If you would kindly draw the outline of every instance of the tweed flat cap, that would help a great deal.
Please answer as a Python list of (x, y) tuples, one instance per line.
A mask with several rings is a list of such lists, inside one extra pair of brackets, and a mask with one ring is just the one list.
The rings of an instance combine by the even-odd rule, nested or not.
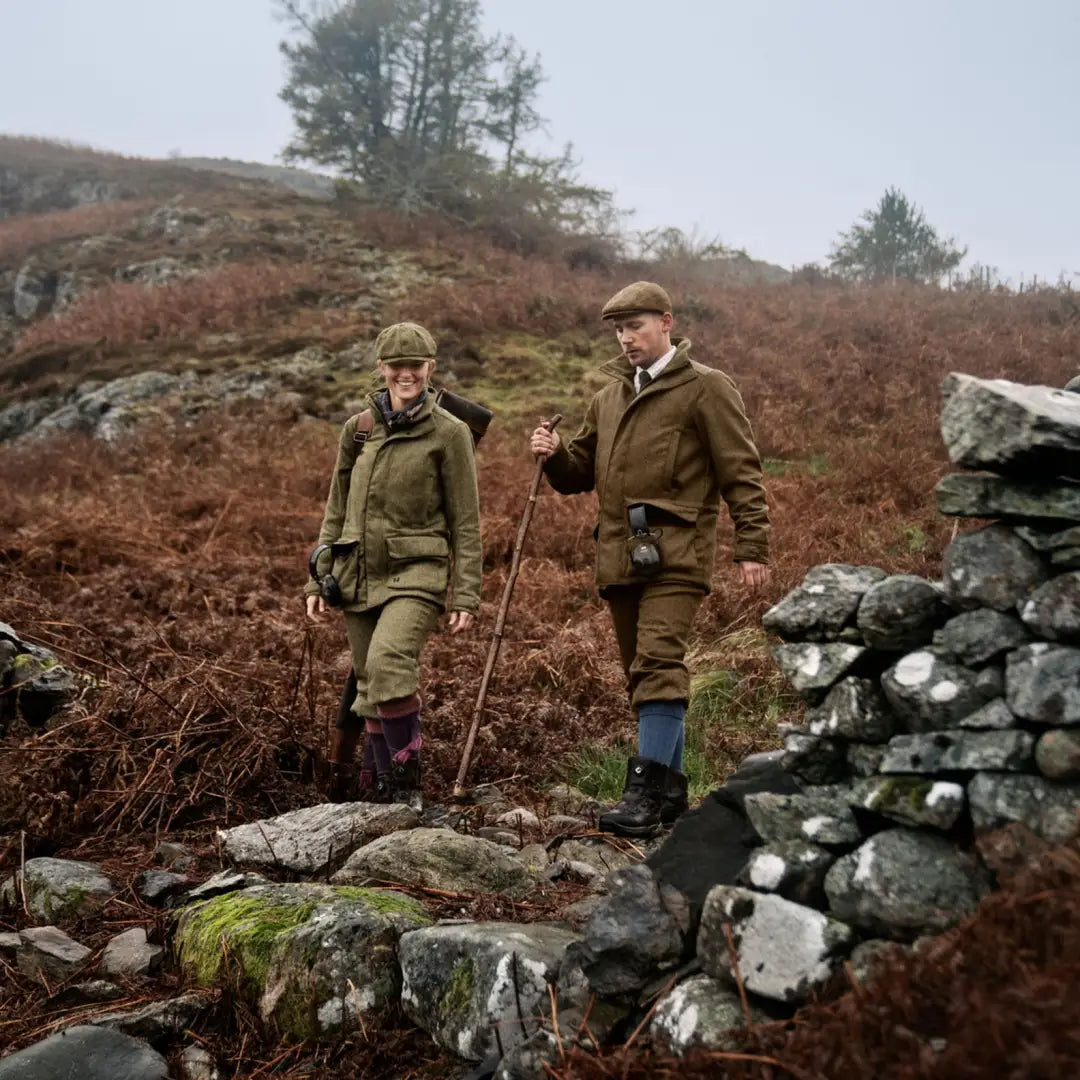
[(375, 354), (378, 361), (385, 363), (391, 363), (407, 360), (433, 360), (436, 356), (436, 344), (430, 333), (417, 323), (402, 322), (384, 328), (377, 337), (375, 343)]
[(656, 312), (662, 314), (672, 312), (672, 305), (670, 297), (662, 287), (652, 282), (638, 281), (627, 286), (615, 294), (603, 307), (601, 316), (604, 320), (625, 316), (639, 312)]
[(1080, 393), (1080, 374), (1071, 379), (1066, 384), (1064, 388), (1069, 391)]

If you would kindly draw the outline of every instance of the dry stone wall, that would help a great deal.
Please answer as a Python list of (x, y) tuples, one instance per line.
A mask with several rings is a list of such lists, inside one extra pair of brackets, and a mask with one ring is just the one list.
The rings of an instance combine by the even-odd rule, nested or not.
[[(952, 461), (983, 472), (948, 475), (938, 487), (939, 506), (946, 514), (995, 520), (957, 537), (945, 552), (941, 582), (848, 565), (820, 565), (764, 617), (765, 628), (783, 639), (773, 652), (792, 685), (809, 704), (804, 724), (786, 730), (783, 766), (803, 788), (797, 795), (755, 794), (746, 799), (747, 816), (762, 839), (743, 872), (744, 885), (714, 888), (705, 906), (698, 948), (706, 964), (726, 965), (727, 947), (715, 928), (733, 922), (750, 971), (759, 952), (765, 964), (761, 992), (768, 997), (800, 1000), (861, 939), (882, 937), (906, 942), (944, 928), (972, 911), (993, 881), (977, 850), (980, 836), (1003, 826), (1019, 826), (1045, 843), (1063, 842), (1080, 834), (1080, 501), (1080, 456), (1080, 394), (952, 374), (945, 380), (942, 430)], [(775, 975), (794, 951), (762, 951), (778, 935), (812, 946), (801, 974)]]

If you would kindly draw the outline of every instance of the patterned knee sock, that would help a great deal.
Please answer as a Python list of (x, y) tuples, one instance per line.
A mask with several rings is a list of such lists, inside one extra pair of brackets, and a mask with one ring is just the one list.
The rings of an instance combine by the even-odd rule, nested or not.
[(412, 759), (418, 758), (422, 743), (420, 727), (420, 696), (415, 694), (407, 698), (378, 705), (379, 717), (389, 750), (393, 761), (400, 764)]

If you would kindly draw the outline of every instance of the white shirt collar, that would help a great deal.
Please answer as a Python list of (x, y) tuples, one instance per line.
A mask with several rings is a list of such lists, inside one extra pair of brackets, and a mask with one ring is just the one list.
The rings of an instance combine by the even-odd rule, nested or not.
[(639, 368), (635, 370), (635, 389), (640, 391), (641, 385), (640, 375), (643, 369), (650, 374), (651, 379), (655, 379), (670, 362), (676, 353), (676, 347), (672, 346), (665, 354), (655, 361), (647, 368), (644, 369)]

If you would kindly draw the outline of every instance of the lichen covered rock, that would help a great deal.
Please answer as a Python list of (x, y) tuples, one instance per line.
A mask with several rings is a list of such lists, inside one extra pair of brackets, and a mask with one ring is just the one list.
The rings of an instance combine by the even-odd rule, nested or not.
[(988, 875), (972, 855), (961, 851), (943, 837), (902, 827), (878, 833), (863, 843), (856, 851), (839, 859), (826, 876), (825, 888), (833, 915), (866, 931), (889, 937), (912, 937), (924, 932), (942, 930), (972, 912), (990, 884)]
[(401, 1001), (407, 1015), (446, 1049), (467, 1060), (480, 1060), (497, 1047), (496, 1030), (503, 1052), (520, 1043), (536, 1029), (535, 1018), (550, 1010), (549, 986), (555, 983), (567, 948), (578, 936), (563, 926), (545, 924), (471, 923), (434, 926), (406, 934), (400, 942), (400, 959), (403, 978)]

